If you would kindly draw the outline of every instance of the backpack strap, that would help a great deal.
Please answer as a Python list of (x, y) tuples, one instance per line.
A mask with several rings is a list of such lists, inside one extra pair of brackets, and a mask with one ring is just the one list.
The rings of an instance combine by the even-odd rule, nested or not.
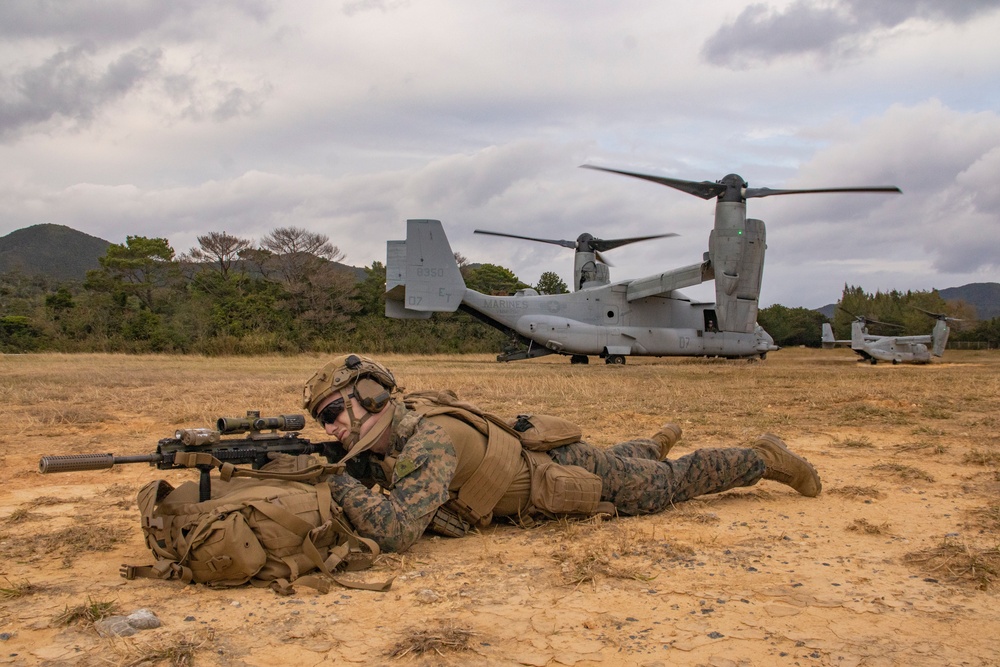
[(327, 476), (344, 473), (345, 465), (340, 463), (336, 464), (327, 464), (317, 463), (296, 471), (253, 470), (244, 468), (239, 468), (231, 463), (226, 462), (219, 465), (220, 479), (227, 482), (236, 477), (242, 477), (260, 479), (269, 479), (317, 483)]
[[(318, 527), (314, 527), (294, 514), (275, 504), (267, 501), (251, 501), (246, 504), (259, 511), (280, 526), (302, 539), (302, 552), (326, 577), (347, 588), (377, 591), (384, 591), (390, 588), (394, 578), (378, 583), (351, 582), (337, 576), (334, 572), (344, 562), (346, 570), (364, 569), (370, 566), (380, 551), (376, 542), (359, 536), (345, 526), (338, 516), (333, 516), (331, 509), (333, 503), (330, 485), (323, 483), (315, 484), (319, 510), (324, 523)], [(330, 550), (325, 560), (315, 542), (316, 537), (332, 529), (346, 536), (347, 540), (341, 545)], [(328, 583), (323, 583), (320, 575), (308, 575), (294, 579), (294, 583), (301, 583), (323, 592), (329, 589)], [(288, 580), (278, 579), (268, 585), (279, 594), (289, 594), (294, 590)]]

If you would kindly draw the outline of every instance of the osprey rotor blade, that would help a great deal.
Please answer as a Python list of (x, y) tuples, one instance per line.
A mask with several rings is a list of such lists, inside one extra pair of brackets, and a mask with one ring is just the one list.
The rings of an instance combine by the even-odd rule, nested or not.
[(572, 249), (577, 247), (577, 241), (564, 240), (544, 239), (490, 231), (476, 229), (473, 233), (520, 239), (553, 244)]
[(847, 314), (854, 319), (866, 319), (862, 317), (855, 314), (840, 306), (837, 306), (837, 309)]
[(617, 239), (600, 239), (594, 238), (589, 241), (591, 247), (596, 251), (606, 251), (627, 245), (633, 243), (662, 238), (678, 236), (676, 233), (663, 233), (665, 234)]
[(706, 181), (698, 182), (644, 174), (589, 165), (580, 165), (585, 168), (624, 175), (642, 179), (662, 184), (699, 197), (706, 200), (724, 194), (728, 187), (724, 184), (714, 183)]
[(719, 197), (726, 201), (736, 201), (778, 195), (798, 194), (867, 192), (874, 193), (902, 193), (897, 186), (867, 186), (827, 188), (793, 189), (750, 188), (739, 175), (731, 174), (716, 182), (703, 181), (697, 182), (588, 165), (580, 165), (585, 168), (620, 174), (659, 183), (689, 193), (707, 200), (713, 197)]
[(913, 308), (929, 316), (939, 320), (952, 321), (963, 321), (962, 319), (951, 317), (946, 314), (942, 313), (936, 313), (929, 311), (923, 309), (915, 306), (910, 306)]
[(902, 193), (901, 189), (895, 186), (860, 186), (856, 187), (823, 188), (805, 189), (781, 189), (759, 188), (747, 188), (744, 193), (744, 198), (761, 198), (776, 195), (823, 193), (871, 192), (874, 193)]
[(868, 318), (863, 318), (867, 323), (876, 325), (889, 327), (892, 328), (902, 329), (906, 328), (903, 325), (892, 323), (883, 322), (876, 320)]

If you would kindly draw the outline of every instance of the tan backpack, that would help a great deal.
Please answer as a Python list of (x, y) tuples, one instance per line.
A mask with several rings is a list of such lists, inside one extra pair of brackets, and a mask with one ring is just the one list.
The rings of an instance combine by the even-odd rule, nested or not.
[(391, 581), (372, 584), (347, 582), (335, 573), (368, 568), (380, 551), (377, 543), (356, 534), (333, 499), (321, 466), (313, 466), (314, 474), (302, 482), (284, 478), (288, 473), (271, 473), (279, 479), (269, 479), (265, 471), (240, 471), (265, 479), (212, 480), (211, 499), (199, 502), (199, 484), (190, 480), (175, 488), (163, 479), (149, 483), (140, 490), (137, 498), (145, 541), (157, 560), (152, 566), (123, 566), (122, 575), (128, 579), (140, 576), (225, 587), (246, 584), (269, 586), (278, 593), (292, 594), (291, 583), (301, 583), (326, 593), (331, 580), (346, 587), (383, 591), (390, 587)]

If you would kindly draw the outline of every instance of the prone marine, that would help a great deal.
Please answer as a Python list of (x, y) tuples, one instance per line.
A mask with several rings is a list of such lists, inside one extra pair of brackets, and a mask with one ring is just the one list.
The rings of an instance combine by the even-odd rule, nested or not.
[(651, 437), (626, 441), (605, 449), (586, 443), (572, 424), (554, 417), (522, 415), (509, 423), (460, 400), (451, 392), (421, 392), (403, 395), (392, 372), (381, 363), (362, 355), (348, 354), (335, 357), (312, 376), (303, 389), (303, 406), (328, 434), (342, 442), (351, 474), (338, 474), (329, 479), (334, 498), (358, 533), (388, 551), (404, 552), (426, 531), (457, 537), (500, 517), (525, 525), (544, 518), (604, 513), (630, 516), (654, 513), (693, 498), (772, 480), (789, 486), (806, 497), (816, 497), (821, 491), (821, 481), (814, 467), (773, 434), (761, 434), (750, 447), (702, 448), (675, 459), (666, 458), (683, 433), (678, 425), (667, 424)]

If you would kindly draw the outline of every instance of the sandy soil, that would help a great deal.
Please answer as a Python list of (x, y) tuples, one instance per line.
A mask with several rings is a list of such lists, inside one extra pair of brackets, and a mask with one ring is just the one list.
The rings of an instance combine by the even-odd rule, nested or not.
[[(792, 350), (775, 353), (765, 364), (649, 362), (619, 368), (573, 368), (555, 363), (501, 367), (514, 383), (543, 383), (541, 391), (597, 377), (602, 385), (644, 386), (661, 411), (636, 400), (628, 409), (603, 403), (605, 392), (564, 391), (590, 419), (584, 433), (649, 428), (666, 413), (686, 429), (673, 457), (699, 447), (744, 441), (759, 429), (776, 431), (820, 469), (825, 488), (820, 498), (807, 499), (772, 481), (691, 502), (659, 515), (603, 522), (553, 523), (529, 530), (500, 525), (463, 539), (425, 538), (406, 554), (383, 556), (374, 569), (352, 576), (369, 582), (395, 576), (391, 591), (377, 593), (336, 588), (325, 596), (303, 587), (292, 598), (250, 587), (228, 589), (119, 578), (119, 565), (151, 562), (137, 523), (134, 494), (146, 482), (160, 477), (178, 484), (194, 475), (134, 465), (107, 471), (40, 476), (36, 471), (39, 454), (95, 452), (143, 453), (180, 424), (242, 401), (238, 389), (198, 412), (197, 368), (217, 360), (93, 357), (0, 358), (6, 407), (0, 474), (0, 663), (18, 665), (190, 664), (267, 666), (276, 664), (585, 665), (990, 665), (1000, 663), (1000, 612), (996, 589), (1000, 440), (996, 436), (1000, 355), (958, 352), (927, 368), (856, 365), (846, 353)], [(126, 639), (103, 638), (86, 622), (59, 623), (67, 611), (112, 602), (123, 614), (148, 607), (164, 624)], [(318, 359), (270, 360), (268, 400), (295, 412), (294, 394)], [(461, 392), (500, 408), (505, 388), (482, 381), (489, 360), (452, 358), (449, 373), (480, 375)], [(399, 361), (420, 387), (441, 378), (429, 366)], [(52, 379), (75, 372), (95, 378), (69, 393)], [(158, 392), (149, 376), (163, 379), (172, 389)], [(253, 377), (248, 362), (231, 362)]]

